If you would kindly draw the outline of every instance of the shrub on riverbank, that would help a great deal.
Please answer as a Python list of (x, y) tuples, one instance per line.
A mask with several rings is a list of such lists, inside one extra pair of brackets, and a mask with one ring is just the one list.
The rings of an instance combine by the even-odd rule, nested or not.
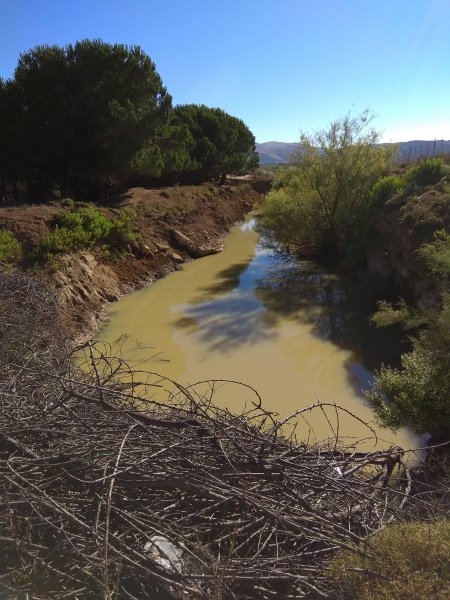
[(103, 213), (91, 206), (78, 208), (75, 212), (57, 212), (52, 219), (53, 230), (47, 235), (43, 236), (38, 246), (33, 253), (35, 257), (48, 260), (56, 254), (71, 251), (82, 248), (91, 248), (95, 245), (102, 243), (105, 249), (119, 250), (124, 244), (136, 241), (139, 237), (133, 230), (133, 222), (136, 217), (136, 212), (132, 208), (123, 209), (120, 214), (120, 218), (116, 219), (109, 218)]
[(427, 310), (423, 308), (413, 308), (403, 302), (395, 306), (385, 303), (380, 303), (380, 311), (372, 318), (380, 325), (387, 325), (400, 322), (407, 329), (413, 329), (420, 326), (419, 331), (413, 338), (413, 351), (402, 356), (402, 371), (384, 366), (376, 373), (373, 389), (366, 394), (382, 424), (395, 430), (404, 425), (412, 426), (417, 433), (429, 433), (443, 440), (450, 439), (450, 355), (448, 351), (450, 344), (450, 235), (443, 231), (435, 232), (435, 237), (432, 243), (422, 245), (418, 252), (428, 271), (428, 277), (437, 289), (437, 305)]
[(22, 246), (16, 238), (13, 233), (8, 230), (4, 229), (0, 229), (0, 262), (8, 265), (19, 262), (21, 260), (23, 251)]
[(417, 303), (416, 309), (404, 302), (393, 308), (385, 303), (375, 319), (381, 325), (401, 322), (414, 333), (414, 350), (402, 357), (402, 370), (383, 367), (376, 373), (373, 389), (367, 395), (381, 423), (393, 430), (407, 424), (422, 434), (426, 432), (447, 438), (450, 434), (450, 423), (446, 415), (450, 413), (450, 401), (448, 348), (450, 343), (450, 217), (449, 168), (441, 157), (426, 159), (398, 174), (389, 174), (395, 154), (375, 145), (379, 135), (374, 129), (366, 130), (371, 116), (366, 112), (354, 118), (347, 116), (332, 123), (328, 129), (309, 136), (302, 134), (299, 147), (290, 166), (276, 174), (273, 190), (269, 193), (262, 207), (261, 230), (270, 242), (304, 258), (326, 259), (339, 264), (341, 268), (364, 269), (369, 265), (373, 275), (381, 276), (389, 285), (394, 295), (399, 290), (408, 295), (410, 304)]
[(361, 244), (367, 230), (370, 210), (369, 193), (380, 177), (386, 175), (395, 158), (395, 146), (386, 148), (378, 144), (381, 134), (369, 125), (373, 117), (368, 110), (354, 117), (349, 114), (331, 123), (328, 129), (308, 134), (302, 132), (297, 152), (293, 154), (290, 168), (278, 171), (275, 176), (274, 188), (268, 195), (262, 207), (261, 230), (275, 238), (278, 243), (303, 257), (326, 257), (334, 261), (345, 254), (361, 256)]
[(408, 195), (412, 193), (421, 191), (427, 187), (438, 183), (445, 175), (449, 173), (449, 169), (445, 166), (442, 158), (432, 158), (423, 160), (415, 167), (408, 170), (403, 178), (406, 191)]

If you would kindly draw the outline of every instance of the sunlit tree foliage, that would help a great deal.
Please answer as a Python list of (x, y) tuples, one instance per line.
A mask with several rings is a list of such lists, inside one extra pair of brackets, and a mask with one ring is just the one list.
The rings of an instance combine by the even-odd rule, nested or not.
[(301, 254), (335, 256), (346, 252), (357, 243), (365, 231), (371, 204), (370, 191), (378, 179), (386, 173), (395, 156), (395, 147), (386, 148), (378, 144), (381, 134), (369, 125), (373, 117), (368, 110), (357, 116), (347, 115), (331, 123), (328, 129), (314, 132), (313, 134), (301, 133), (298, 149), (292, 157), (291, 165), (288, 169), (280, 171), (275, 183), (274, 190), (269, 193), (263, 208), (262, 228), (270, 231), (281, 244)]

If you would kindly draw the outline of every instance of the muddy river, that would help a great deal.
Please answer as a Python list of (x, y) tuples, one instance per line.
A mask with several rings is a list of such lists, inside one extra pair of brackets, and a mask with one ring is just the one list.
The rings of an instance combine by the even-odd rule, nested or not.
[[(217, 382), (200, 384), (194, 389), (201, 394), (212, 395), (215, 402), (235, 412), (247, 409), (257, 400), (251, 388), (257, 390), (266, 409), (285, 417), (304, 407), (320, 402), (340, 405), (377, 430), (381, 447), (391, 443), (414, 449), (424, 443), (406, 429), (395, 434), (374, 426), (372, 412), (365, 402), (362, 390), (370, 385), (373, 369), (390, 360), (389, 352), (395, 352), (389, 332), (380, 333), (369, 325), (366, 286), (348, 282), (321, 270), (314, 264), (280, 257), (260, 247), (252, 218), (242, 225), (236, 226), (226, 238), (224, 252), (184, 264), (181, 269), (108, 307), (109, 316), (98, 336), (110, 342), (114, 351), (120, 351), (134, 368), (158, 373), (185, 386), (210, 379)], [(339, 435), (364, 446), (372, 445), (370, 429), (346, 413), (330, 409), (324, 413), (316, 409), (302, 416), (297, 429), (297, 437), (319, 440), (332, 437), (339, 428)], [(149, 392), (157, 398), (166, 392), (162, 385)], [(241, 382), (244, 386), (224, 381)]]

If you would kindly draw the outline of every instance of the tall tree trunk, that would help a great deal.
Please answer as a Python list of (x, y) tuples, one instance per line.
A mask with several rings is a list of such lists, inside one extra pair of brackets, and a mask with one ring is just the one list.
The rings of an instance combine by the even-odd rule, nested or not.
[(7, 193), (6, 180), (4, 175), (3, 172), (1, 176), (0, 195), (0, 199), (4, 204), (7, 200)]
[(18, 203), (18, 196), (17, 183), (15, 179), (15, 177), (12, 182), (13, 188), (13, 194), (14, 202)]

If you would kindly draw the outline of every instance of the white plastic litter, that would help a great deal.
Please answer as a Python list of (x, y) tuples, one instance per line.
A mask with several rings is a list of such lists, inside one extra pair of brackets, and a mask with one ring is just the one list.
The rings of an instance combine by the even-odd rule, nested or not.
[(172, 572), (178, 571), (181, 569), (182, 563), (183, 548), (175, 545), (164, 537), (155, 535), (151, 537), (149, 541), (145, 544), (144, 548), (147, 552), (151, 552), (153, 558), (160, 564)]

